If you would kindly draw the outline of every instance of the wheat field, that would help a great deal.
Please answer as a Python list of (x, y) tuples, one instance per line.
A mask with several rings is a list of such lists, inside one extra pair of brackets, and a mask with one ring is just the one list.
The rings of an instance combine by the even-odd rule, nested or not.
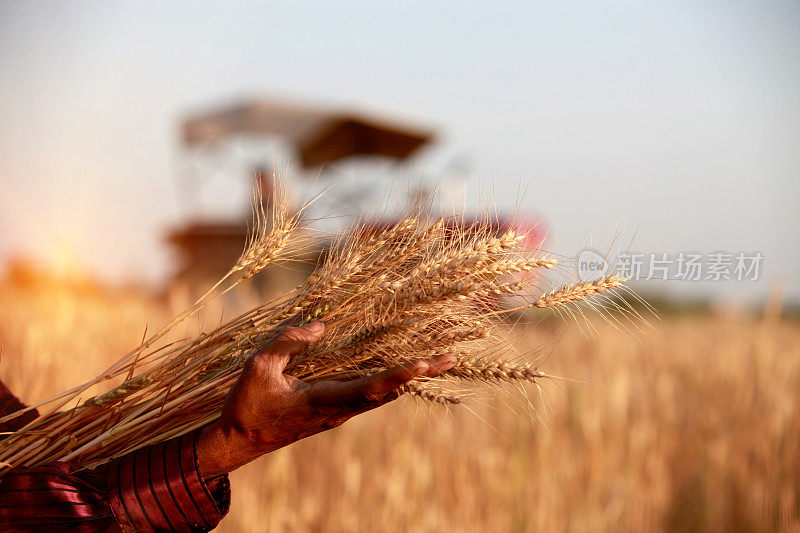
[[(233, 504), (219, 531), (487, 531), (724, 531), (799, 530), (800, 522), (800, 323), (743, 314), (669, 316), (634, 336), (597, 321), (594, 335), (587, 336), (574, 324), (556, 321), (514, 326), (509, 335), (558, 380), (505, 395), (476, 397), (461, 406), (432, 406), (407, 398), (346, 423), (343, 427), (273, 453), (232, 474)], [(10, 288), (0, 286), (0, 376), (24, 401), (35, 402), (87, 380), (139, 343), (146, 325), (151, 330), (166, 322), (171, 314), (163, 300), (135, 291)]]

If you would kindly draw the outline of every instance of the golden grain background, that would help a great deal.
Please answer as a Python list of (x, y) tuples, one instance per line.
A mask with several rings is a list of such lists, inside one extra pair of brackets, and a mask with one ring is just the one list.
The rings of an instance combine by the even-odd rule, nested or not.
[[(353, 420), (338, 429), (273, 453), (232, 474), (233, 506), (218, 531), (622, 531), (791, 531), (800, 529), (800, 324), (766, 313), (673, 315), (654, 321), (652, 327), (633, 337), (599, 321), (596, 334), (588, 336), (573, 324), (559, 322), (513, 327), (513, 341), (541, 358), (544, 371), (566, 379), (543, 384), (542, 390), (528, 389), (529, 407), (520, 393), (476, 398), (468, 404), (447, 409), (406, 399)], [(164, 300), (132, 290), (116, 291), (1, 287), (0, 292), (0, 376), (25, 402), (34, 402), (89, 379), (141, 341), (145, 325), (152, 329), (165, 322), (170, 312)]]

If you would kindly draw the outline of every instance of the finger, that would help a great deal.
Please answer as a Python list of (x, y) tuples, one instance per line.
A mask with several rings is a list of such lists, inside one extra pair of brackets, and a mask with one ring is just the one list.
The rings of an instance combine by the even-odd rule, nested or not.
[(315, 343), (321, 338), (326, 328), (322, 322), (313, 322), (304, 327), (293, 327), (289, 326), (285, 327), (269, 342), (259, 349), (256, 355), (270, 355), (295, 356), (305, 351), (311, 344)]
[(324, 324), (320, 322), (314, 322), (304, 327), (285, 327), (275, 338), (258, 350), (254, 357), (258, 363), (267, 366), (270, 370), (281, 374), (291, 358), (301, 354), (311, 345), (320, 340), (325, 330)]
[(437, 356), (427, 360), (426, 362), (428, 367), (424, 374), (425, 377), (435, 377), (442, 373), (443, 373), (455, 366), (457, 359), (455, 355), (450, 353)]
[(347, 382), (339, 382), (331, 381), (318, 383), (312, 386), (308, 394), (308, 403), (314, 407), (338, 408), (344, 411), (355, 414), (383, 404), (394, 399), (399, 396), (399, 387), (415, 378), (418, 371), (420, 376), (429, 368), (425, 363), (417, 365), (393, 367), (372, 376)]
[(443, 354), (427, 360), (420, 360), (410, 364), (397, 366), (376, 374), (365, 379), (367, 383), (367, 393), (372, 393), (379, 394), (393, 391), (409, 381), (416, 378), (427, 377), (434, 377), (454, 366), (456, 359), (455, 355), (451, 354)]
[(361, 412), (365, 408), (372, 408), (392, 400), (399, 396), (401, 386), (416, 378), (425, 377), (433, 377), (455, 365), (455, 356), (451, 354), (446, 354), (427, 361), (419, 361), (406, 365), (397, 366), (368, 377), (348, 382), (323, 382), (312, 386), (309, 392), (309, 404), (316, 406), (336, 406)]

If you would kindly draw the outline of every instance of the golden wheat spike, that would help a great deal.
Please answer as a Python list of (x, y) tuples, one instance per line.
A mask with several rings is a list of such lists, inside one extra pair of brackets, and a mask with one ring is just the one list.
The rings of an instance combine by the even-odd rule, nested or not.
[[(339, 237), (321, 265), (306, 282), (284, 296), (265, 303), (197, 337), (173, 344), (157, 342), (166, 334), (162, 331), (90, 384), (125, 373), (124, 384), (87, 401), (77, 402), (84, 386), (55, 397), (60, 407), (73, 400), (78, 406), (61, 414), (53, 408), (0, 443), (0, 463), (3, 469), (19, 465), (32, 466), (46, 461), (67, 460), (93, 467), (131, 451), (196, 429), (218, 417), (228, 392), (252, 351), (275, 335), (285, 324), (300, 325), (316, 319), (326, 322), (324, 338), (288, 365), (287, 373), (308, 381), (357, 379), (371, 372), (457, 349), (466, 353), (446, 377), (464, 390), (503, 381), (533, 382), (547, 376), (532, 366), (476, 358), (473, 353), (488, 342), (500, 353), (511, 342), (501, 334), (502, 325), (485, 317), (498, 312), (499, 297), (522, 293), (530, 283), (513, 276), (536, 268), (551, 269), (558, 263), (545, 257), (527, 258), (517, 250), (521, 239), (511, 231), (498, 235), (489, 224), (467, 225), (447, 224), (441, 219), (431, 221), (413, 210), (390, 227), (372, 226)], [(288, 216), (287, 195), (278, 195), (269, 216), (257, 210), (252, 239), (231, 273), (241, 272), (241, 279), (252, 277), (287, 252), (292, 230), (299, 224), (299, 216)], [(562, 307), (611, 293), (622, 285), (623, 279), (610, 276), (594, 282), (581, 283), (546, 293), (527, 306), (534, 308)], [(462, 399), (427, 382), (408, 384), (402, 392), (439, 404), (456, 404)], [(137, 361), (147, 361), (147, 371), (138, 371)], [(229, 291), (238, 279), (226, 286)]]

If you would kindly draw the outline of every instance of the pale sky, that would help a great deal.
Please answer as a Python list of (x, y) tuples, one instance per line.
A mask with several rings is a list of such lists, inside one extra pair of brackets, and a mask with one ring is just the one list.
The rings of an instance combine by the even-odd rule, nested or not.
[(707, 294), (727, 300), (758, 300), (772, 279), (781, 278), (793, 300), (800, 299), (800, 40), (800, 6), (794, 1), (752, 1), (746, 2), (449, 2), (323, 2), (0, 2), (0, 259), (17, 252), (49, 259), (68, 253), (103, 277), (159, 279), (170, 266), (160, 233), (181, 218), (181, 190), (176, 181), (177, 123), (182, 114), (236, 97), (261, 95), (374, 110), (432, 125), (440, 132), (439, 150), (467, 158), (473, 188), (490, 181), (499, 207), (513, 209), (523, 188), (521, 208), (544, 216), (559, 252), (575, 255), (586, 242), (604, 244), (621, 227), (635, 250), (646, 252), (761, 252), (764, 257), (762, 279), (755, 283), (646, 282), (645, 288), (680, 294)]

